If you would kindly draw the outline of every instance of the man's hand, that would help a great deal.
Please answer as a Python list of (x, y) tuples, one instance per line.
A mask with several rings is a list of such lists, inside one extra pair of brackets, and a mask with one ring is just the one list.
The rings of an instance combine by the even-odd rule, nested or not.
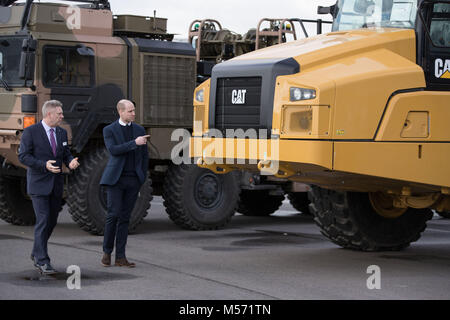
[(69, 165), (69, 169), (73, 170), (77, 169), (80, 165), (79, 161), (78, 163), (78, 158), (79, 157), (75, 158), (71, 161)]
[(151, 136), (149, 135), (143, 135), (145, 136), (141, 136), (135, 139), (136, 145), (141, 146), (147, 144), (147, 139)]
[(58, 167), (52, 165), (56, 163), (56, 161), (54, 160), (49, 160), (48, 162), (47, 160), (46, 166), (47, 170), (51, 172), (56, 174), (61, 172), (61, 169)]

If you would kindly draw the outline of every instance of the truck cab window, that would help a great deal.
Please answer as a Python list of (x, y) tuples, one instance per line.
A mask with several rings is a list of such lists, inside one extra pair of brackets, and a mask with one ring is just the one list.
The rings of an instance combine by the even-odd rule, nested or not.
[(2, 36), (0, 39), (0, 79), (6, 82), (9, 86), (14, 87), (20, 87), (24, 86), (24, 80), (19, 77), (19, 68), (21, 56), (22, 48), (22, 43), (25, 38), (24, 37)]
[(92, 87), (93, 83), (93, 74), (92, 70), (93, 62), (93, 57), (89, 56), (82, 56), (77, 52), (76, 48), (46, 48), (44, 55), (44, 82), (46, 86), (55, 87)]
[(352, 30), (363, 28), (401, 28), (414, 29), (417, 9), (417, 0), (339, 0), (337, 4), (338, 12), (337, 16), (333, 24), (333, 31)]
[(450, 47), (450, 4), (439, 3), (434, 5), (430, 28), (430, 32), (433, 43), (434, 46), (441, 47)]

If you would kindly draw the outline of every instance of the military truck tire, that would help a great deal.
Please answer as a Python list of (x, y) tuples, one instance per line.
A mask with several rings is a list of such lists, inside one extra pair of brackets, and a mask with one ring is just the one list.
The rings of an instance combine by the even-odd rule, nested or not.
[(14, 225), (25, 226), (31, 226), (35, 224), (35, 215), (31, 199), (26, 194), (26, 178), (21, 178), (0, 176), (0, 218), (5, 221)]
[(291, 204), (296, 210), (300, 212), (304, 215), (311, 215), (309, 208), (310, 200), (309, 202), (308, 192), (291, 192), (289, 193), (288, 194), (288, 200), (289, 198)]
[(396, 218), (384, 218), (373, 209), (368, 193), (343, 192), (328, 190), (313, 186), (309, 194), (312, 205), (310, 207), (315, 219), (316, 224), (320, 227), (322, 234), (341, 247), (361, 251), (397, 251), (409, 246), (411, 242), (417, 241), (426, 227), (426, 223), (433, 215), (431, 209), (408, 209), (400, 216)]
[[(106, 197), (106, 188), (99, 185), (100, 180), (109, 156), (105, 147), (94, 148), (80, 160), (83, 164), (69, 177), (68, 196), (67, 201), (72, 218), (79, 226), (83, 230), (95, 235), (103, 235), (107, 212)], [(147, 215), (152, 197), (151, 179), (147, 179), (141, 188), (139, 196), (131, 215), (129, 227), (129, 233), (133, 233), (137, 227)]]
[(236, 210), (240, 192), (239, 181), (234, 172), (222, 175), (216, 174), (207, 169), (201, 168), (196, 165), (183, 165), (172, 165), (169, 169), (163, 185), (163, 194), (164, 204), (167, 213), (172, 221), (181, 228), (189, 230), (212, 230), (224, 227), (229, 223)]
[(435, 212), (443, 218), (450, 219), (450, 212), (438, 211)]
[(285, 197), (284, 195), (277, 196), (275, 195), (269, 195), (269, 190), (242, 190), (240, 196), (239, 206), (238, 207), (237, 212), (247, 216), (268, 216), (272, 214), (277, 211), (282, 204)]

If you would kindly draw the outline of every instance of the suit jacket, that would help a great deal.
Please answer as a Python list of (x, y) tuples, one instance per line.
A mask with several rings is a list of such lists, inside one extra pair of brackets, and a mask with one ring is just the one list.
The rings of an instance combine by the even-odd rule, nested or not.
[(125, 165), (128, 152), (135, 152), (135, 163), (136, 173), (141, 184), (145, 182), (147, 175), (149, 158), (147, 145), (137, 146), (134, 139), (135, 139), (140, 136), (146, 135), (145, 129), (138, 124), (132, 123), (133, 134), (134, 140), (126, 142), (121, 126), (118, 120), (103, 129), (104, 140), (106, 147), (110, 154), (110, 157), (101, 179), (100, 184), (113, 186), (117, 183), (121, 175)]
[(53, 165), (62, 168), (63, 163), (68, 167), (73, 158), (69, 148), (67, 134), (66, 130), (57, 126), (55, 134), (57, 142), (56, 156), (54, 156), (47, 134), (41, 122), (26, 128), (22, 134), (19, 152), (19, 161), (23, 164), (28, 167), (27, 172), (27, 192), (31, 195), (49, 195), (55, 187), (55, 193), (62, 196), (64, 187), (63, 173), (54, 174), (46, 169), (46, 164), (48, 160), (54, 160), (57, 162)]

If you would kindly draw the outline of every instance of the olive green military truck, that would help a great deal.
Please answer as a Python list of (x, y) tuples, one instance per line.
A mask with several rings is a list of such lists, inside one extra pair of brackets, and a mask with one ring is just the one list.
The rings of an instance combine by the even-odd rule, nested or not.
[[(257, 27), (249, 29), (245, 34), (241, 35), (223, 27), (219, 21), (212, 19), (194, 20), (190, 25), (188, 32), (188, 42), (192, 43), (196, 51), (197, 61), (208, 61), (216, 64), (255, 50), (287, 42), (288, 38), (287, 35), (291, 34), (293, 40), (297, 40), (297, 32), (294, 24), (300, 25), (304, 37), (309, 37), (303, 22), (312, 22), (317, 23), (317, 20), (304, 20), (296, 18), (287, 19), (282, 19), (264, 18), (259, 21)], [(320, 27), (323, 23), (319, 23)]]
[(102, 128), (118, 118), (115, 106), (120, 99), (126, 98), (136, 102), (136, 122), (144, 126), (151, 136), (149, 178), (143, 186), (131, 217), (130, 230), (134, 230), (147, 214), (153, 194), (163, 195), (167, 213), (177, 224), (190, 229), (213, 229), (226, 224), (234, 213), (239, 193), (239, 185), (234, 175), (218, 176), (196, 166), (171, 162), (174, 158), (182, 156), (182, 148), (176, 148), (180, 141), (171, 138), (175, 128), (191, 130), (193, 118), (192, 105), (197, 65), (195, 51), (190, 44), (171, 42), (173, 35), (166, 33), (167, 20), (162, 18), (123, 15), (116, 16), (112, 14), (109, 2), (105, 0), (80, 1), (79, 6), (69, 6), (64, 4), (36, 3), (30, 0), (20, 4), (10, 0), (2, 0), (0, 10), (0, 157), (1, 162), (0, 189), (0, 216), (3, 220), (20, 225), (32, 225), (35, 220), (31, 201), (27, 195), (25, 170), (18, 161), (18, 150), (22, 130), (42, 119), (41, 108), (45, 100), (56, 99), (62, 101), (65, 117), (63, 127), (68, 130), (71, 150), (79, 156), (82, 166), (75, 172), (67, 176), (66, 200), (71, 215), (84, 231), (102, 235), (106, 209), (105, 190), (98, 185), (109, 155), (103, 144)]

